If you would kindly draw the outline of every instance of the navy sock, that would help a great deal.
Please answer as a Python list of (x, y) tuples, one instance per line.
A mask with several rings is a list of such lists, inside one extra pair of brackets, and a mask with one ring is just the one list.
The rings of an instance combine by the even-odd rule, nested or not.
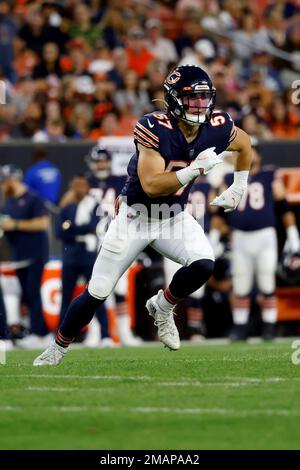
[(170, 292), (172, 296), (178, 299), (182, 299), (187, 297), (201, 287), (209, 279), (213, 272), (214, 266), (214, 261), (207, 259), (201, 259), (195, 261), (188, 266), (180, 268), (174, 275), (169, 287)]
[(96, 313), (96, 317), (100, 324), (101, 328), (101, 338), (109, 338), (108, 321), (108, 316), (107, 311), (104, 304), (102, 304), (97, 308)]
[(66, 314), (57, 334), (56, 339), (56, 343), (66, 348), (80, 332), (84, 326), (85, 326), (90, 322), (94, 315), (97, 309), (104, 301), (104, 299), (98, 299), (90, 295), (86, 288), (83, 293), (74, 299), (67, 310)]

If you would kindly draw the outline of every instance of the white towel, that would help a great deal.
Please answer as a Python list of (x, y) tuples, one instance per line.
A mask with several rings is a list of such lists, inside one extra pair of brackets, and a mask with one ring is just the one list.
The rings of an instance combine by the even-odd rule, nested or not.
[[(75, 225), (81, 225), (88, 224), (91, 220), (93, 211), (97, 203), (95, 199), (91, 195), (86, 195), (80, 202), (77, 207), (75, 218)], [(93, 233), (89, 233), (91, 234), (81, 235), (76, 237), (76, 241), (85, 243), (87, 251), (97, 251), (97, 236)]]

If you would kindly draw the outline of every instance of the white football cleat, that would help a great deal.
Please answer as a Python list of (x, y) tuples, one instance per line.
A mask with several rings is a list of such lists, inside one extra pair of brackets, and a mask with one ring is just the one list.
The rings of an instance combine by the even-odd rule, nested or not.
[(52, 365), (50, 366), (58, 365), (60, 364), (67, 352), (67, 348), (64, 348), (60, 346), (53, 340), (48, 348), (39, 356), (34, 360), (33, 365), (34, 366), (39, 366)]
[(155, 295), (148, 300), (146, 304), (146, 307), (149, 313), (154, 319), (154, 323), (158, 328), (158, 336), (160, 341), (167, 347), (171, 350), (178, 350), (180, 347), (180, 340), (178, 331), (174, 321), (174, 313), (172, 308), (170, 311), (163, 310), (159, 307), (157, 303), (157, 299), (159, 295), (163, 295), (163, 291), (161, 290)]

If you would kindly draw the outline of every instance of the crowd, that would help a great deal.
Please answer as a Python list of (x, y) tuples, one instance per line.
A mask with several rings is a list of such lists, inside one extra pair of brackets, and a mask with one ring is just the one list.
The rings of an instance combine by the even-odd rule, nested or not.
[(44, 1), (40, 0), (0, 0), (0, 80), (6, 84), (6, 105), (0, 105), (0, 142), (26, 138), (38, 142), (62, 142), (68, 139), (96, 139), (106, 135), (129, 135), (137, 119), (143, 114), (163, 107), (162, 82), (169, 69), (177, 64), (196, 64), (209, 72), (217, 89), (217, 106), (230, 112), (234, 120), (250, 134), (265, 139), (296, 139), (299, 135), (299, 109), (292, 84), (298, 77), (300, 66), (300, 10), (298, 1), (272, 0), (177, 0), (172, 1), (132, 0), (89, 0)]

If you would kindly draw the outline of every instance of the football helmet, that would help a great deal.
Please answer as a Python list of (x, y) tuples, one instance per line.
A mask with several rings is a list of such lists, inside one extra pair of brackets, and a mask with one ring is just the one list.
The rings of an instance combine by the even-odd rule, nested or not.
[(94, 145), (91, 149), (88, 154), (85, 158), (85, 160), (90, 170), (96, 178), (101, 179), (106, 179), (110, 175), (111, 171), (111, 162), (112, 158), (109, 151), (103, 147), (99, 145)]
[(284, 252), (280, 260), (277, 271), (278, 277), (286, 283), (291, 285), (300, 283), (300, 253)]
[(215, 105), (216, 95), (216, 90), (210, 78), (206, 72), (198, 66), (190, 65), (183, 65), (175, 68), (166, 78), (163, 85), (164, 91), (164, 97), (166, 104), (166, 109), (167, 113), (192, 125), (199, 125), (210, 120)]

